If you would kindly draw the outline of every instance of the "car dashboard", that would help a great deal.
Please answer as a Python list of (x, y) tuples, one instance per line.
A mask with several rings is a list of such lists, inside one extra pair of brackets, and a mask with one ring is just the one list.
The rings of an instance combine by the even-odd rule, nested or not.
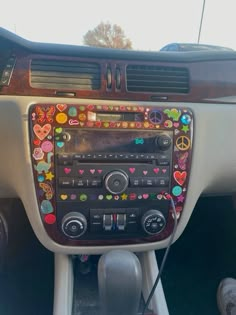
[(0, 178), (0, 198), (21, 198), (34, 232), (44, 246), (54, 252), (68, 254), (100, 254), (114, 248), (142, 252), (166, 247), (174, 226), (173, 208), (170, 199), (174, 201), (178, 222), (175, 240), (183, 233), (198, 199), (202, 194), (231, 194), (235, 193), (236, 173), (236, 150), (233, 143), (233, 136), (236, 132), (236, 82), (235, 78), (236, 62), (236, 53), (232, 51), (220, 52), (193, 52), (179, 53), (128, 51), (30, 42), (0, 28), (0, 136), (1, 149)]

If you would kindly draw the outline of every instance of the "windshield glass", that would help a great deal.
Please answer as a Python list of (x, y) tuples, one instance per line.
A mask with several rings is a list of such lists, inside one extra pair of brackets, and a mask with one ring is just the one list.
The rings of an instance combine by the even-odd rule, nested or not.
[[(222, 46), (236, 49), (236, 41), (232, 33), (236, 28), (235, 9), (235, 0), (220, 1), (210, 0), (148, 0), (144, 1), (130, 0), (121, 0), (117, 1), (105, 0), (96, 1), (92, 0), (81, 1), (77, 0), (58, 1), (52, 0), (42, 0), (37, 2), (26, 0), (4, 1), (1, 7), (1, 26), (15, 33), (20, 36), (32, 41), (82, 45), (96, 45), (96, 38), (105, 32), (106, 40), (102, 39), (102, 46), (130, 49), (157, 51), (169, 44), (197, 43), (198, 39), (201, 44)], [(176, 49), (170, 48), (169, 51), (179, 50), (180, 45), (175, 45)], [(202, 13), (203, 13), (201, 32), (199, 37)], [(96, 31), (96, 27), (102, 24), (101, 28)], [(118, 33), (114, 26), (119, 26)]]

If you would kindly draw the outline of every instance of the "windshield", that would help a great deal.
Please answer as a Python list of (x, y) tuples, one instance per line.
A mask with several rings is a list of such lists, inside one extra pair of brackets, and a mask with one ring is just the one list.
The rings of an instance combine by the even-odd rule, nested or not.
[[(48, 1), (42, 0), (37, 2), (26, 0), (4, 1), (1, 7), (1, 26), (29, 40), (40, 42), (46, 42), (79, 45), (97, 45), (91, 37), (91, 32), (103, 22), (103, 32), (107, 32), (107, 46), (112, 45), (109, 37), (114, 30), (113, 25), (119, 26), (125, 41), (124, 47), (119, 47), (120, 39), (115, 38), (115, 48), (158, 51), (166, 45), (174, 43), (197, 43), (221, 46), (236, 49), (236, 41), (232, 33), (236, 28), (235, 9), (235, 0), (220, 1), (210, 0), (148, 0), (144, 1), (130, 0), (121, 0), (117, 1), (105, 0), (96, 1), (92, 0), (81, 1), (77, 0), (58, 1), (52, 0)], [(110, 26), (110, 34), (106, 25)], [(90, 41), (86, 41), (86, 34)]]

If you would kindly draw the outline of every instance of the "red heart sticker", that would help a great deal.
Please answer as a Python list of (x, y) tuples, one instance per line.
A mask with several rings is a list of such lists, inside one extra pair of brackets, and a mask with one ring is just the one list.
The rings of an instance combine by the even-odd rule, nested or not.
[(67, 108), (67, 104), (57, 104), (56, 106), (59, 111), (62, 112)]
[(181, 171), (178, 171), (174, 172), (174, 178), (177, 183), (181, 186), (183, 185), (185, 181), (187, 176), (187, 172), (186, 171), (180, 172)]

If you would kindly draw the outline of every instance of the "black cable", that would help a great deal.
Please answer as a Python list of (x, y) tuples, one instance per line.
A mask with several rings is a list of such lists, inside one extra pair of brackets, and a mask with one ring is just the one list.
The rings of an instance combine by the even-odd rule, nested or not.
[(165, 194), (165, 197), (171, 201), (174, 217), (174, 227), (168, 244), (167, 248), (166, 248), (164, 256), (162, 260), (161, 266), (158, 273), (157, 277), (154, 283), (147, 300), (144, 306), (142, 313), (142, 315), (145, 315), (145, 312), (152, 298), (160, 279), (166, 262), (170, 248), (173, 242), (174, 237), (177, 229), (177, 215), (175, 205), (173, 199), (169, 194)]

